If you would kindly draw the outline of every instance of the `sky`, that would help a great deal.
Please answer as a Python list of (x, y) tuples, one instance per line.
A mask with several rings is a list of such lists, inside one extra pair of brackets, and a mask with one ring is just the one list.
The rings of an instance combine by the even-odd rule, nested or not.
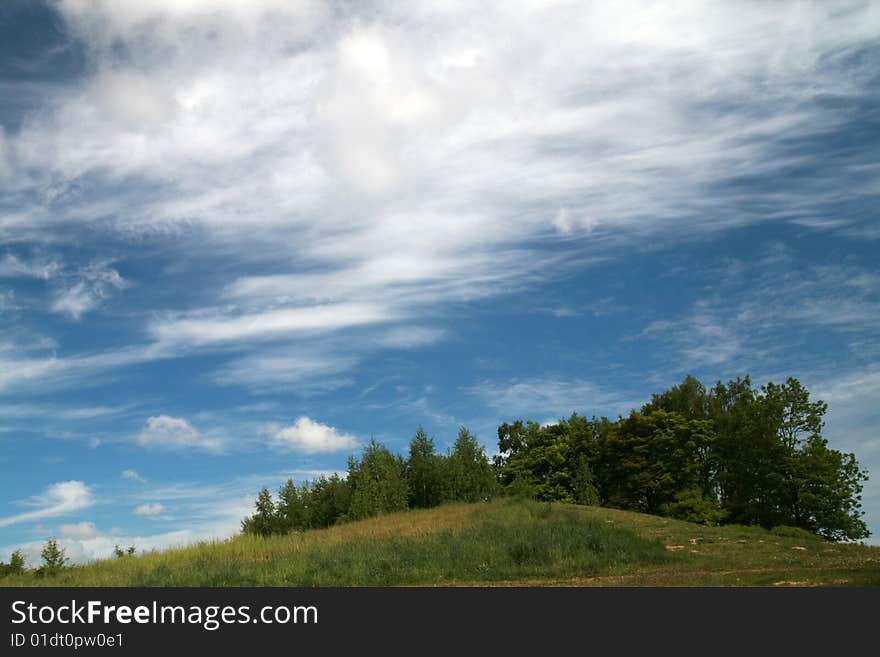
[(107, 0), (0, 3), (0, 560), (19, 547), (35, 565), (43, 540), (55, 536), (75, 562), (109, 556), (115, 544), (157, 549), (235, 533), (259, 489), (339, 471), (372, 437), (401, 453), (420, 424), (444, 452), (464, 424), (495, 454), (498, 423), (522, 418), (551, 423), (572, 413), (617, 417), (692, 374), (708, 384), (749, 374), (756, 384), (796, 377), (829, 406), (824, 434), (833, 448), (853, 453), (869, 475), (862, 503), (876, 543), (880, 524), (880, 3), (809, 3), (369, 2), (162, 0), (126, 4)]

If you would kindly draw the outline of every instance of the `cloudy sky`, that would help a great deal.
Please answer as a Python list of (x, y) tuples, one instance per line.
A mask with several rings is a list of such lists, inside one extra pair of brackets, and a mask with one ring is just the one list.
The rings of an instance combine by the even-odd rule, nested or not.
[(46, 4), (12, 0), (0, 6), (0, 559), (19, 546), (33, 556), (47, 536), (57, 536), (76, 560), (108, 555), (114, 543), (159, 547), (235, 532), (259, 487), (338, 471), (370, 436), (401, 452), (420, 423), (444, 450), (464, 423), (492, 453), (497, 423), (522, 418), (550, 421), (573, 412), (617, 416), (691, 373), (708, 383), (748, 374), (758, 383), (795, 376), (830, 405), (825, 432), (833, 447), (853, 452), (872, 475), (863, 495), (868, 524), (880, 534), (880, 62), (880, 4), (864, 2), (806, 3), (408, 2), (404, 3), (177, 0), (61, 0)]

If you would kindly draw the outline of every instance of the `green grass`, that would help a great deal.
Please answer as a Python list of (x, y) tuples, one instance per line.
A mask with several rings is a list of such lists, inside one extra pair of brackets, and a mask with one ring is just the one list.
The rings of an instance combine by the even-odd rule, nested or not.
[(374, 586), (397, 585), (674, 585), (880, 585), (880, 548), (851, 544), (832, 544), (796, 531), (780, 530), (769, 532), (758, 528), (734, 526), (711, 528), (675, 520), (610, 509), (503, 500), (485, 504), (460, 504), (395, 514), (321, 530), (272, 537), (238, 536), (229, 540), (78, 566), (51, 577), (17, 576), (0, 579), (0, 585), (97, 586)]

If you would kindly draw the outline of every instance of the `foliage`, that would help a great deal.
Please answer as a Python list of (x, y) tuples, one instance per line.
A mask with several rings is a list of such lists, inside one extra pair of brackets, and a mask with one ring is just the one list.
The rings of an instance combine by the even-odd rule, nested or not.
[(598, 505), (600, 500), (593, 473), (588, 460), (583, 454), (578, 458), (573, 475), (572, 485), (574, 502), (583, 505)]
[(494, 472), (483, 448), (479, 444), (475, 436), (465, 427), (461, 427), (453, 447), (446, 460), (446, 480), (448, 488), (447, 499), (457, 501), (473, 502), (489, 500), (496, 492), (497, 485)]
[(254, 515), (246, 518), (241, 523), (242, 531), (246, 533), (251, 533), (266, 536), (279, 532), (280, 528), (280, 524), (274, 501), (271, 494), (268, 489), (264, 487), (260, 492), (255, 502), (256, 510)]
[(127, 557), (134, 556), (136, 552), (136, 546), (130, 546), (124, 550), (118, 545), (114, 545), (114, 556), (117, 558), (122, 558)]
[(721, 523), (726, 518), (726, 512), (720, 508), (716, 500), (705, 496), (701, 490), (693, 488), (677, 492), (674, 501), (666, 503), (660, 507), (663, 515), (689, 522), (713, 526)]
[(360, 519), (406, 509), (409, 491), (404, 472), (405, 465), (402, 459), (391, 454), (388, 449), (371, 439), (360, 461), (354, 458), (349, 459), (348, 479), (352, 492), (349, 514), (350, 519)]
[(814, 541), (818, 538), (816, 535), (802, 528), (783, 525), (771, 528), (771, 533), (776, 536)]
[(40, 575), (52, 575), (56, 574), (67, 567), (69, 560), (66, 556), (65, 549), (60, 547), (54, 538), (48, 538), (41, 551), (42, 564), (39, 569)]
[(12, 552), (9, 563), (7, 564), (0, 561), (0, 578), (9, 575), (17, 575), (25, 572), (25, 559), (21, 550), (16, 550)]
[(351, 482), (344, 479), (335, 473), (328, 477), (322, 475), (312, 482), (306, 482), (301, 489), (300, 493), (305, 509), (304, 523), (302, 527), (295, 527), (295, 529), (321, 528), (331, 526), (339, 522), (344, 522), (348, 516), (352, 497)]
[(868, 535), (859, 498), (867, 473), (860, 469), (854, 455), (831, 449), (821, 434), (826, 403), (810, 399), (809, 392), (795, 378), (754, 388), (748, 376), (724, 383), (718, 382), (710, 390), (690, 375), (681, 384), (653, 396), (651, 402), (615, 421), (604, 418), (590, 420), (574, 415), (549, 427), (519, 420), (499, 426), (499, 454), (494, 461), (498, 479), (507, 491), (530, 495), (541, 500), (567, 502), (593, 497), (590, 481), (600, 504), (707, 523), (729, 522), (765, 526), (791, 525), (832, 540), (860, 539)]
[(442, 503), (446, 499), (444, 484), (444, 472), (446, 464), (446, 458), (442, 455), (436, 453), (434, 441), (428, 437), (423, 428), (419, 427), (409, 446), (409, 454), (405, 467), (405, 475), (409, 485), (409, 492), (408, 503), (411, 508), (430, 508)]

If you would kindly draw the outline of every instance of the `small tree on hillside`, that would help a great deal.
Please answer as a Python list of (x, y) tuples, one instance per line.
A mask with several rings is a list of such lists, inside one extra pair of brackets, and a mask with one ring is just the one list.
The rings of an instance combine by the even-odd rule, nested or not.
[(19, 574), (24, 572), (25, 568), (25, 557), (21, 550), (16, 550), (11, 553), (10, 562), (7, 567), (10, 574)]
[(256, 510), (254, 515), (246, 518), (242, 522), (242, 532), (268, 536), (276, 532), (278, 525), (278, 519), (275, 505), (271, 495), (268, 489), (264, 487), (258, 496), (255, 505)]
[(446, 461), (447, 481), (450, 488), (449, 498), (458, 501), (474, 502), (487, 499), (495, 495), (497, 484), (494, 470), (487, 457), (483, 448), (479, 444), (476, 438), (467, 428), (462, 426), (452, 450)]
[(43, 563), (40, 569), (41, 574), (54, 574), (63, 569), (67, 566), (69, 560), (66, 556), (65, 549), (60, 547), (54, 538), (48, 538), (41, 552), (41, 556)]
[(301, 530), (306, 528), (305, 506), (297, 488), (292, 479), (288, 479), (286, 483), (279, 489), (279, 500), (277, 506), (277, 513), (279, 525), (279, 530), (283, 532), (289, 532), (295, 530)]
[(405, 465), (402, 458), (396, 457), (384, 446), (371, 439), (370, 443), (365, 449), (361, 460), (350, 458), (348, 480), (352, 491), (350, 511), (350, 519), (359, 519), (407, 509), (408, 493), (407, 481), (404, 476)]
[(416, 508), (428, 508), (440, 504), (443, 500), (442, 480), (443, 456), (436, 454), (433, 440), (429, 438), (423, 429), (419, 427), (409, 446), (409, 456), (406, 463), (406, 476), (409, 488), (409, 506)]
[(304, 488), (301, 497), (307, 512), (307, 526), (313, 528), (327, 527), (348, 520), (352, 499), (351, 483), (334, 473), (329, 477), (322, 475), (315, 480), (308, 489), (308, 494)]
[(0, 562), (0, 577), (24, 573), (25, 561), (23, 553), (19, 550), (15, 550), (11, 555), (9, 564)]

